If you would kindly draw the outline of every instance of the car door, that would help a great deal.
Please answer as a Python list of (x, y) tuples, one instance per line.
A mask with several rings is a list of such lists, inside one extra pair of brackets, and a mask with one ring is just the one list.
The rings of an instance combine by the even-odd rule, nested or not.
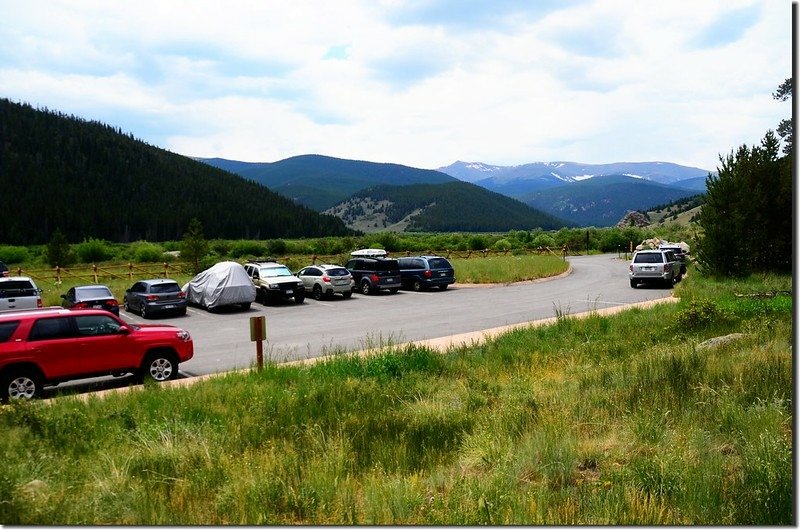
[(146, 288), (145, 284), (142, 282), (136, 282), (129, 291), (128, 296), (128, 304), (130, 308), (136, 311), (140, 311), (142, 303), (143, 298), (143, 294)]
[(88, 372), (111, 372), (117, 370), (136, 367), (140, 361), (133, 347), (129, 335), (119, 331), (123, 324), (111, 315), (74, 315), (77, 345), (80, 351), (79, 357)]
[(29, 351), (47, 378), (59, 378), (72, 376), (86, 369), (86, 363), (82, 362), (80, 349), (75, 338), (76, 334), (71, 316), (41, 317), (33, 323), (27, 341)]

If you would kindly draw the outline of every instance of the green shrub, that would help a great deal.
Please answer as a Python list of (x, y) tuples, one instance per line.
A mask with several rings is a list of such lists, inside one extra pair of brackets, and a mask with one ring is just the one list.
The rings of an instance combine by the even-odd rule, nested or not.
[(75, 249), (79, 262), (84, 263), (96, 263), (109, 260), (114, 256), (113, 252), (106, 241), (92, 238), (89, 238), (78, 244)]
[(267, 253), (267, 247), (259, 241), (245, 240), (234, 243), (229, 253), (232, 258), (237, 259), (245, 257), (257, 258), (262, 257)]
[(724, 315), (722, 310), (713, 301), (705, 299), (700, 299), (689, 302), (686, 308), (682, 309), (678, 314), (677, 319), (677, 323), (680, 328), (691, 330), (704, 327), (714, 322), (718, 322)]
[(26, 262), (30, 260), (30, 253), (27, 247), (6, 245), (0, 245), (0, 260), (7, 264), (17, 264)]
[(139, 263), (153, 263), (165, 261), (164, 249), (159, 245), (147, 242), (137, 242), (131, 245), (132, 248), (133, 260)]

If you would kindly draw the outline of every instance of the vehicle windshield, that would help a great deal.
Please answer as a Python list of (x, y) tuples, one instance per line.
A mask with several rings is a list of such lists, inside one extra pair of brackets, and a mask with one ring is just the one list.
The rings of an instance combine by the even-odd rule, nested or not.
[(279, 277), (292, 276), (291, 272), (288, 268), (284, 267), (273, 267), (271, 268), (260, 268), (260, 273), (261, 277)]
[(78, 298), (85, 299), (112, 298), (113, 296), (109, 289), (107, 287), (100, 286), (96, 287), (91, 287), (76, 289), (76, 297)]
[(177, 292), (181, 290), (177, 283), (164, 283), (162, 284), (155, 284), (151, 286), (151, 293), (168, 293)]
[(444, 258), (434, 258), (428, 260), (431, 269), (452, 268), (448, 260)]
[(0, 283), (0, 298), (4, 298), (9, 297), (22, 295), (28, 292), (32, 292), (34, 289), (30, 281), (22, 280), (12, 280), (10, 281)]
[(634, 263), (661, 263), (663, 262), (661, 253), (641, 253), (636, 255), (634, 259)]

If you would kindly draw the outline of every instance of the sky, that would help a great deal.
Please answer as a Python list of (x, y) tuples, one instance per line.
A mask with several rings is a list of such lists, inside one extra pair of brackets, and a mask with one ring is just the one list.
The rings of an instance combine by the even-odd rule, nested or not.
[(188, 156), (270, 163), (303, 153), (437, 169), (459, 160), (507, 166), (536, 162), (567, 161), (589, 163), (664, 161), (715, 171), (720, 159), (742, 144), (753, 146), (792, 113), (790, 101), (780, 102), (771, 96), (792, 71), (792, 3), (787, 0), (672, 0), (665, 2), (633, 0), (161, 0), (0, 0), (0, 98), (111, 125), (149, 144)]

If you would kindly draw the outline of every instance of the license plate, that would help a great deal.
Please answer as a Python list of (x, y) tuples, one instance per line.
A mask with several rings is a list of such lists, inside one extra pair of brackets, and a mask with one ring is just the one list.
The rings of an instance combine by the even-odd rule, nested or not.
[(388, 279), (386, 279), (386, 283), (394, 283), (394, 279), (390, 278)]
[(286, 294), (293, 294), (293, 290), (291, 289), (287, 289), (286, 292)]
[(102, 308), (102, 304), (95, 304), (91, 307), (96, 308)]
[(176, 307), (177, 306), (173, 305), (169, 304), (171, 305), (165, 305), (164, 308), (167, 309), (172, 309)]
[(647, 271), (654, 271), (655, 269), (655, 267), (647, 266), (643, 267), (642, 266), (642, 270)]

